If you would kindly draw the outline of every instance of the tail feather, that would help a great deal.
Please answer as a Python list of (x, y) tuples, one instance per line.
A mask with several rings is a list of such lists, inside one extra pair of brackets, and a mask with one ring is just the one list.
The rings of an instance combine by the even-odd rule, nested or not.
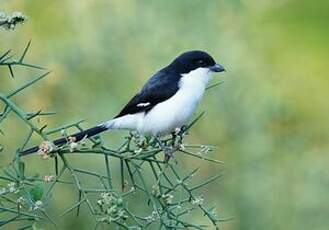
[[(94, 127), (93, 127), (80, 132), (74, 134), (69, 136), (70, 138), (74, 138), (74, 142), (77, 142), (83, 139), (84, 138), (88, 138), (96, 135), (109, 129), (104, 125), (99, 125)], [(28, 155), (36, 152), (39, 150), (39, 146), (36, 146), (29, 149), (20, 152), (20, 156), (23, 156)], [(54, 141), (53, 140), (54, 145), (58, 147), (63, 145), (67, 143), (68, 139), (68, 138), (64, 137), (66, 138), (61, 138)]]

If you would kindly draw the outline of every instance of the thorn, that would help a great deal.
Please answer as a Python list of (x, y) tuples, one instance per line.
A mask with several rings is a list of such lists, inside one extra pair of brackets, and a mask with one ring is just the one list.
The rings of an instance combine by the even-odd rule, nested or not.
[(30, 40), (25, 48), (21, 57), (19, 60), (19, 63), (22, 63), (24, 58), (25, 58), (25, 56), (31, 44), (31, 40)]
[(0, 58), (0, 61), (2, 61), (2, 59), (6, 57), (11, 51), (10, 49), (4, 53)]
[(8, 65), (9, 70), (12, 78), (14, 78), (14, 75), (11, 65)]
[(42, 133), (43, 131), (48, 125), (44, 125), (44, 126), (40, 128), (39, 132)]

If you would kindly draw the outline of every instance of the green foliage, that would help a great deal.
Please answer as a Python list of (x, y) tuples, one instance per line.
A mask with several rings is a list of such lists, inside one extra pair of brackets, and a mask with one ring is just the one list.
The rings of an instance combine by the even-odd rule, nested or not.
[[(169, 162), (163, 159), (163, 153), (168, 151), (172, 154), (178, 152), (187, 156), (221, 165), (221, 162), (207, 156), (214, 148), (210, 146), (185, 144), (183, 140), (191, 128), (205, 113), (198, 115), (186, 128), (178, 130), (175, 137), (164, 137), (162, 140), (164, 147), (159, 145), (154, 137), (142, 137), (135, 133), (130, 133), (118, 148), (112, 148), (107, 146), (100, 136), (82, 140), (77, 143), (69, 138), (68, 132), (73, 129), (83, 130), (80, 121), (50, 129), (45, 126), (40, 127), (36, 121), (41, 116), (54, 114), (40, 111), (28, 113), (15, 103), (12, 98), (46, 77), (49, 72), (44, 72), (22, 86), (6, 94), (0, 94), (0, 99), (4, 106), (4, 110), (0, 115), (0, 124), (6, 120), (11, 114), (15, 114), (29, 129), (24, 141), (18, 148), (12, 163), (8, 166), (3, 168), (3, 172), (0, 176), (0, 209), (1, 219), (0, 226), (6, 226), (18, 221), (23, 229), (36, 228), (36, 223), (51, 223), (57, 227), (58, 218), (70, 215), (74, 210), (79, 217), (81, 209), (88, 209), (96, 228), (106, 225), (121, 227), (127, 229), (151, 229), (155, 227), (160, 229), (183, 228), (190, 228), (203, 229), (208, 227), (195, 221), (190, 216), (194, 213), (206, 217), (211, 225), (217, 229), (221, 220), (213, 207), (206, 203), (206, 197), (202, 196), (198, 191), (219, 178), (222, 174), (200, 181), (194, 179), (200, 168), (196, 168), (185, 174), (179, 172), (180, 163), (173, 158)], [(19, 153), (29, 144), (34, 133), (43, 139), (38, 153), (41, 157), (38, 161), (53, 159), (54, 169), (53, 175), (46, 175), (42, 178), (38, 175), (31, 176), (31, 171), (38, 172), (38, 166), (30, 167)], [(48, 206), (57, 195), (55, 191), (60, 186), (67, 186), (77, 192), (76, 201), (58, 216), (48, 211)], [(25, 63), (25, 56), (30, 46), (30, 41), (18, 61), (12, 59), (9, 55), (10, 51), (5, 52), (0, 58), (0, 66), (8, 67), (10, 75), (16, 78), (12, 66), (18, 65), (27, 68), (33, 68), (43, 71), (42, 67)], [(90, 169), (78, 168), (70, 156), (76, 154), (84, 158), (91, 158), (95, 155), (101, 155), (105, 161), (103, 166), (98, 165)], [(68, 143), (58, 148), (52, 145), (50, 136), (54, 134), (63, 136), (68, 138)], [(113, 179), (119, 177), (114, 171), (111, 162), (116, 159), (120, 163), (120, 183), (115, 183)], [(140, 199), (138, 209), (129, 204), (131, 200)], [(104, 167), (106, 173), (99, 172), (99, 167)], [(58, 206), (63, 207), (68, 205), (61, 201)], [(8, 130), (2, 130), (4, 136)]]
[(39, 183), (40, 184), (36, 184), (30, 189), (29, 193), (31, 197), (31, 198), (33, 201), (37, 201), (41, 200), (44, 193), (44, 191), (43, 184)]
[[(222, 229), (239, 230), (310, 230), (327, 230), (329, 223), (328, 175), (329, 150), (328, 107), (329, 19), (329, 0), (226, 1), (182, 0), (178, 1), (148, 0), (47, 1), (43, 0), (1, 0), (1, 9), (9, 13), (18, 10), (28, 14), (29, 22), (21, 26), (17, 26), (14, 32), (0, 29), (0, 46), (1, 54), (9, 48), (14, 48), (10, 53), (19, 59), (27, 41), (32, 38), (33, 45), (26, 56), (28, 63), (38, 63), (53, 70), (52, 74), (42, 80), (42, 84), (36, 83), (10, 99), (31, 114), (56, 110), (56, 116), (39, 116), (31, 119), (41, 127), (49, 125), (44, 131), (81, 119), (85, 119), (81, 126), (87, 128), (116, 114), (150, 76), (181, 52), (192, 49), (205, 49), (228, 70), (223, 74), (214, 77), (213, 81), (226, 81), (223, 85), (210, 89), (199, 106), (199, 111), (207, 110), (206, 116), (197, 122), (188, 136), (184, 138), (184, 143), (204, 143), (219, 147), (211, 156), (225, 161), (225, 177), (218, 183), (210, 184), (197, 192), (217, 207), (221, 217), (234, 217), (234, 221), (222, 222)], [(0, 157), (0, 166), (6, 166), (12, 161), (13, 155), (30, 131), (13, 112), (9, 114), (0, 128), (7, 133), (0, 135), (0, 144), (3, 148)], [(6, 94), (20, 87), (43, 72), (15, 66), (14, 70), (15, 78), (8, 77), (8, 67), (4, 66), (0, 71), (0, 91)], [(194, 180), (212, 177), (217, 170), (216, 164), (178, 153), (174, 157), (179, 163), (179, 174), (186, 175), (195, 168), (201, 167)], [(76, 202), (78, 194), (66, 183), (59, 183), (46, 206), (48, 210), (56, 216)], [(58, 229), (69, 230), (74, 229), (91, 230), (93, 221), (86, 208), (81, 208), (77, 219), (76, 210), (60, 218), (62, 225)], [(41, 161), (39, 156), (35, 155), (23, 159), (26, 165), (25, 174), (29, 178), (37, 175), (41, 178), (54, 175), (53, 159)], [(104, 155), (96, 154), (91, 157), (81, 157), (81, 154), (65, 154), (75, 168), (91, 170), (97, 168), (97, 173), (107, 174), (104, 164)], [(114, 131), (103, 134), (102, 138), (109, 146), (118, 148), (127, 133)], [(121, 173), (120, 160), (110, 158), (110, 166), (114, 185), (121, 187)], [(128, 206), (152, 216), (150, 210), (144, 210), (143, 198), (137, 195), (134, 199), (128, 201)], [(198, 213), (192, 213), (188, 214), (196, 223), (209, 224), (208, 220)], [(29, 145), (42, 143), (42, 139), (34, 134)], [(81, 179), (84, 185), (94, 187), (93, 179)], [(146, 181), (152, 188), (151, 173), (147, 173)], [(16, 229), (20, 227), (19, 223), (13, 223), (8, 229)], [(70, 176), (66, 173), (61, 181), (69, 182)], [(52, 134), (51, 141), (61, 135)], [(39, 223), (35, 226), (52, 229)], [(68, 129), (67, 134), (74, 133), (74, 129)], [(126, 181), (130, 177), (124, 169)], [(67, 204), (63, 210), (61, 203)], [(0, 112), (4, 109), (1, 103)]]

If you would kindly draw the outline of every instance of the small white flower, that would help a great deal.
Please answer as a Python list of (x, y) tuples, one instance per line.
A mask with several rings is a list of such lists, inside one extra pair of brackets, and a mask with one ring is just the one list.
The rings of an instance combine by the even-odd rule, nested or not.
[(172, 203), (174, 196), (173, 195), (168, 193), (169, 194), (166, 194), (162, 195), (162, 197), (165, 203), (168, 204), (172, 204)]
[(77, 141), (76, 137), (70, 136), (69, 135), (68, 140), (71, 144), (72, 143)]
[(45, 160), (49, 158), (49, 153), (53, 151), (55, 148), (54, 144), (52, 142), (48, 141), (43, 141), (39, 146), (38, 155), (39, 155)]
[(153, 185), (152, 187), (152, 191), (151, 192), (153, 196), (158, 198), (159, 197), (161, 196), (160, 187), (157, 185)]
[(181, 129), (181, 128), (178, 127), (174, 129), (176, 130), (174, 131), (175, 135), (178, 135), (180, 133)]
[(156, 211), (152, 211), (151, 215), (146, 217), (146, 221), (149, 223), (157, 221), (159, 218), (159, 216), (157, 212)]
[(135, 149), (134, 152), (136, 154), (140, 154), (142, 152), (142, 148), (138, 148), (140, 149)]
[(25, 202), (25, 198), (21, 196), (21, 198), (20, 196), (17, 200), (18, 203), (22, 203)]
[(76, 142), (71, 142), (69, 146), (70, 146), (70, 152), (74, 152), (78, 147), (80, 145)]
[(6, 29), (10, 29), (13, 30), (17, 24), (19, 24), (24, 23), (27, 19), (27, 17), (21, 13), (19, 12), (14, 12), (11, 16), (4, 14), (6, 13), (1, 12), (0, 15), (0, 26)]
[(8, 189), (9, 192), (12, 193), (16, 191), (17, 190), (15, 182), (12, 182), (7, 185)]
[(40, 200), (39, 200), (35, 202), (34, 205), (33, 210), (41, 209), (43, 206), (43, 202)]
[(205, 200), (201, 197), (196, 197), (192, 200), (192, 204), (195, 205), (202, 205), (204, 201)]
[(47, 183), (52, 181), (56, 178), (55, 177), (54, 175), (45, 175), (44, 178), (44, 182), (48, 182)]
[(26, 199), (25, 198), (21, 196), (22, 197), (19, 197), (16, 201), (19, 207), (22, 208), (24, 203), (26, 202)]
[(104, 205), (103, 204), (103, 202), (100, 198), (98, 201), (97, 199), (97, 204), (100, 206)]
[(100, 195), (102, 199), (106, 199), (111, 195), (108, 193), (101, 193), (101, 195)]

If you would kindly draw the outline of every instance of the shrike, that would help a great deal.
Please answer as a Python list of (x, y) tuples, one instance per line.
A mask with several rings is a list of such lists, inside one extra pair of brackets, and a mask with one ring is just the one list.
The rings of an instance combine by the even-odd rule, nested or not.
[[(84, 138), (88, 138), (107, 130), (115, 129), (134, 130), (142, 134), (157, 136), (168, 134), (185, 125), (192, 115), (203, 96), (208, 82), (211, 77), (211, 73), (225, 71), (225, 69), (219, 64), (207, 53), (203, 51), (196, 50), (183, 53), (177, 57), (168, 65), (153, 75), (142, 88), (126, 105), (114, 118), (107, 121), (96, 126), (70, 136), (76, 142)], [(68, 138), (61, 138), (52, 142), (58, 147), (68, 142)], [(21, 155), (26, 155), (38, 151), (39, 147), (36, 146), (21, 152)]]

